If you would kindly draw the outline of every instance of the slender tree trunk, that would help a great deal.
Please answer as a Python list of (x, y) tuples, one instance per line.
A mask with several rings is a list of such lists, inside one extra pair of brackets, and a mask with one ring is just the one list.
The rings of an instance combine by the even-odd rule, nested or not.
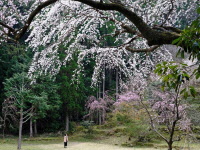
[(76, 121), (80, 120), (79, 119), (79, 113), (80, 112), (76, 111), (76, 116), (75, 114), (76, 118)]
[(5, 127), (3, 127), (3, 129), (2, 134), (4, 140), (5, 138)]
[(102, 124), (106, 123), (105, 122), (105, 120), (106, 114), (105, 116), (106, 112), (103, 108), (102, 115)]
[(99, 98), (101, 98), (101, 83), (99, 83)]
[(173, 142), (168, 142), (168, 150), (172, 150), (172, 146)]
[(102, 124), (101, 119), (101, 113), (102, 112), (98, 111), (99, 115), (99, 125), (101, 125)]
[(18, 145), (17, 149), (20, 150), (21, 149), (22, 135), (23, 119), (23, 108), (21, 108), (20, 111), (20, 115), (19, 128), (19, 132)]
[(32, 116), (30, 119), (30, 137), (33, 137), (33, 127)]
[(118, 67), (116, 70), (116, 101), (118, 98), (118, 91), (119, 93), (118, 84), (118, 80), (119, 82), (118, 75)]
[(65, 124), (66, 122), (65, 126), (65, 130), (68, 131), (69, 131), (69, 116), (67, 112), (65, 118)]
[(99, 97), (99, 92), (98, 87), (99, 89), (99, 84), (97, 84), (97, 100)]
[(109, 70), (109, 83), (108, 84), (110, 90), (110, 88), (112, 84), (111, 85), (112, 81), (112, 70)]
[(5, 134), (6, 122), (6, 117), (4, 115), (4, 118), (3, 123), (4, 121), (3, 125), (3, 129), (2, 133), (3, 139), (5, 138)]
[(102, 91), (103, 95), (103, 100), (105, 97), (104, 98), (105, 94), (105, 65), (104, 63), (104, 67), (103, 80), (103, 87)]
[(37, 131), (37, 120), (35, 120), (34, 123), (34, 135), (36, 136), (38, 132)]

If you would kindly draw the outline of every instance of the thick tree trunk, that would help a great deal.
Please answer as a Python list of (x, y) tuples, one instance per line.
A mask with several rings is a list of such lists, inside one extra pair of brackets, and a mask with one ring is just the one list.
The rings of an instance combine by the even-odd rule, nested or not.
[(68, 131), (69, 131), (69, 117), (68, 113), (66, 113), (65, 120), (65, 130)]
[(38, 132), (37, 131), (37, 121), (35, 119), (34, 124), (34, 135), (36, 136)]
[(30, 137), (33, 137), (33, 127), (32, 116), (30, 119)]
[(20, 111), (20, 115), (19, 128), (19, 134), (18, 141), (18, 145), (17, 149), (20, 150), (21, 149), (22, 135), (23, 119), (23, 108), (21, 108)]

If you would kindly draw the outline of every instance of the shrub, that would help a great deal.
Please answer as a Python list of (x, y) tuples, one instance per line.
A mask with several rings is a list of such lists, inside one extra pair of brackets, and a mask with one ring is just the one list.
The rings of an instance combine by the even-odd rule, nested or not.
[(93, 133), (93, 129), (94, 123), (93, 121), (84, 121), (80, 124), (86, 129), (86, 133), (88, 134), (92, 134)]
[(69, 125), (69, 130), (72, 135), (76, 130), (76, 126), (77, 126), (75, 122), (70, 122)]

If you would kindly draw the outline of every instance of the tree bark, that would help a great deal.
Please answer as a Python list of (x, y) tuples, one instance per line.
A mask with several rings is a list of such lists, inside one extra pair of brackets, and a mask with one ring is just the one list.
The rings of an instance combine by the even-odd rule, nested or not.
[(88, 5), (94, 8), (101, 10), (109, 11), (112, 10), (117, 11), (122, 14), (134, 24), (138, 29), (141, 33), (144, 38), (148, 41), (148, 45), (150, 46), (155, 45), (172, 44), (172, 41), (180, 37), (180, 34), (178, 34), (174, 32), (170, 32), (166, 31), (160, 32), (151, 28), (148, 24), (143, 21), (143, 19), (134, 12), (130, 10), (126, 7), (125, 6), (114, 3), (101, 3), (97, 1), (87, 0), (74, 0)]
[(3, 125), (3, 129), (2, 133), (3, 139), (5, 138), (5, 134), (6, 122), (6, 116), (4, 116)]
[(69, 131), (69, 117), (68, 113), (66, 113), (65, 120), (65, 128), (66, 132)]
[(103, 109), (102, 114), (102, 124), (104, 124), (105, 123), (106, 111), (107, 110)]
[(101, 83), (99, 83), (99, 98), (101, 98)]
[(103, 87), (102, 91), (103, 95), (103, 100), (105, 97), (105, 64), (104, 64), (103, 77)]
[(119, 93), (118, 86), (118, 79), (119, 81), (118, 76), (118, 67), (116, 70), (116, 101), (118, 98), (118, 91)]
[(101, 119), (101, 111), (98, 111), (99, 115), (98, 114), (99, 118), (99, 122), (98, 120), (100, 126), (102, 124)]
[(112, 85), (112, 70), (110, 68), (109, 73), (109, 82), (108, 84), (109, 90)]
[[(160, 32), (152, 28), (146, 23), (143, 20), (139, 15), (134, 12), (130, 10), (126, 7), (122, 5), (120, 5), (116, 3), (102, 3), (97, 1), (89, 0), (74, 0), (90, 6), (96, 9), (107, 11), (117, 11), (122, 14), (132, 22), (138, 29), (141, 33), (144, 38), (148, 41), (148, 45), (150, 46), (155, 45), (172, 44), (172, 41), (180, 37), (180, 34), (176, 32), (170, 32), (166, 31)], [(19, 40), (27, 31), (28, 30), (31, 23), (37, 14), (39, 14), (43, 8), (47, 7), (57, 2), (59, 0), (47, 0), (47, 1), (40, 3), (30, 14), (28, 18), (23, 26), (16, 30), (11, 27), (5, 23), (1, 21), (0, 24), (2, 26), (6, 28), (10, 31), (12, 32), (12, 38), (14, 35), (15, 40)], [(19, 31), (19, 32), (16, 31), (20, 30)]]
[(37, 129), (37, 120), (35, 120), (34, 123), (34, 135), (36, 136), (38, 134)]
[(20, 150), (21, 148), (22, 134), (23, 120), (23, 108), (21, 108), (20, 111), (20, 115), (19, 128), (19, 134), (18, 141), (18, 145), (17, 149)]
[(168, 150), (172, 150), (172, 146), (173, 142), (168, 142)]
[(33, 127), (32, 116), (30, 119), (30, 137), (33, 137)]

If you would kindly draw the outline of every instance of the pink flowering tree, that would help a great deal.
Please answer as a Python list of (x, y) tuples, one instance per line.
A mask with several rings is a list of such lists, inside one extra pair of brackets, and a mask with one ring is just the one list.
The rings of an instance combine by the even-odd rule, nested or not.
[[(176, 111), (175, 106), (175, 95), (173, 92), (169, 92), (153, 91), (153, 95), (154, 99), (149, 100), (150, 104), (153, 111), (156, 112), (157, 116), (157, 117), (153, 119), (157, 120), (156, 122), (160, 124), (166, 124), (168, 128), (169, 129), (170, 129), (170, 125), (174, 122), (172, 121), (175, 120), (176, 116), (177, 113), (179, 114), (179, 119), (178, 124), (181, 129), (185, 130), (189, 130), (190, 128), (190, 122), (184, 125), (180, 122), (184, 122), (182, 121), (185, 120), (190, 121), (187, 119), (187, 115), (186, 111), (187, 105), (181, 104), (180, 103)], [(176, 112), (177, 110), (180, 112)]]
[(114, 104), (116, 107), (122, 104), (123, 103), (127, 103), (138, 102), (140, 98), (140, 97), (136, 92), (130, 91), (129, 91), (119, 94), (118, 98), (116, 102)]
[[(176, 100), (175, 97), (176, 99), (175, 93), (171, 92), (163, 92), (156, 90), (158, 91), (153, 91), (153, 96), (154, 98), (150, 100), (149, 101), (152, 110), (155, 114), (152, 119), (157, 123), (161, 125), (163, 124), (166, 125), (168, 133), (172, 130), (173, 124), (176, 119), (177, 121), (177, 127), (180, 127), (178, 128), (185, 131), (189, 131), (191, 130), (190, 127), (191, 123), (189, 117), (188, 119), (186, 110), (188, 106), (185, 104), (183, 104), (179, 103), (177, 109), (175, 104)], [(177, 120), (177, 113), (179, 118)]]
[[(177, 98), (177, 93), (168, 91), (165, 92), (158, 89), (153, 89), (155, 90), (149, 89), (153, 91), (148, 95), (145, 94), (146, 97), (152, 97), (146, 101), (144, 101), (144, 97), (143, 91), (134, 91), (128, 90), (124, 92), (119, 95), (119, 99), (114, 103), (115, 109), (114, 111), (123, 113), (124, 109), (126, 112), (131, 105), (131, 109), (127, 112), (129, 113), (129, 118), (131, 115), (132, 119), (137, 120), (137, 119), (141, 120), (145, 118), (147, 120), (149, 120), (150, 125), (151, 129), (157, 133), (163, 140), (167, 142), (169, 150), (172, 150), (172, 143), (181, 139), (181, 135), (179, 135), (175, 137), (175, 128), (179, 128), (179, 130), (186, 131), (191, 131), (190, 126), (191, 126), (191, 122), (187, 115), (186, 110), (188, 106), (186, 104), (182, 104), (179, 95)], [(159, 128), (161, 125), (166, 127), (166, 131), (169, 136), (165, 136), (166, 134), (167, 133), (163, 134), (162, 130)], [(145, 135), (145, 133), (141, 132), (137, 132), (137, 134), (139, 134), (137, 138), (139, 139)], [(148, 132), (147, 130), (143, 129), (141, 129), (145, 131), (143, 132)], [(141, 111), (142, 113), (143, 118), (141, 116)], [(145, 121), (143, 120), (143, 126)], [(144, 115), (144, 113), (146, 114), (148, 115)]]
[[(185, 64), (180, 64), (173, 62), (164, 62), (162, 63), (157, 65), (155, 72), (161, 77), (162, 81), (162, 86), (163, 92), (157, 91), (159, 90), (154, 90), (151, 94), (152, 98), (149, 102), (151, 106), (151, 112), (145, 104), (141, 99), (141, 103), (144, 107), (145, 108), (150, 120), (150, 124), (152, 128), (168, 145), (168, 150), (172, 150), (172, 146), (175, 141), (180, 140), (180, 137), (175, 137), (175, 128), (178, 127), (183, 130), (188, 131), (190, 130), (190, 126), (191, 124), (190, 119), (188, 119), (186, 112), (187, 105), (183, 104), (182, 100), (187, 98), (189, 96), (195, 96), (196, 91), (193, 87), (189, 86), (189, 75), (187, 72), (188, 66)], [(161, 124), (165, 125), (167, 129), (168, 137), (163, 135), (158, 129), (158, 125), (159, 125)], [(142, 95), (141, 98), (142, 100)]]
[[(191, 131), (191, 122), (187, 115), (187, 111), (185, 110), (189, 107), (185, 104), (182, 104), (181, 100), (180, 93), (173, 92), (167, 91), (161, 91), (157, 90), (152, 90), (151, 97), (152, 98), (148, 100), (148, 103), (145, 103), (142, 99), (142, 95), (140, 101), (144, 108), (145, 108), (146, 112), (148, 115), (150, 120), (150, 124), (154, 132), (155, 131), (168, 145), (168, 150), (172, 150), (172, 146), (175, 141), (177, 141), (181, 140), (181, 136), (180, 134), (175, 136), (175, 128), (180, 128), (178, 129), (184, 131), (188, 132)], [(163, 134), (162, 130), (159, 129), (160, 125), (164, 125), (165, 127), (165, 133), (166, 131), (169, 136), (165, 136), (165, 134), (167, 133)]]
[[(136, 105), (139, 107), (133, 107), (136, 111), (139, 108), (144, 109), (148, 117), (152, 130), (156, 132), (168, 145), (168, 150), (172, 150), (172, 146), (174, 142), (181, 139), (181, 135), (175, 135), (175, 129), (178, 128), (183, 131), (190, 131), (191, 122), (187, 115), (187, 111), (188, 106), (184, 103), (183, 104), (183, 99), (187, 99), (188, 96), (195, 96), (197, 91), (191, 86), (189, 86), (190, 82), (189, 83), (191, 76), (187, 73), (191, 67), (189, 67), (185, 64), (180, 64), (173, 62), (164, 62), (157, 65), (155, 72), (160, 76), (162, 81), (161, 84), (162, 90), (157, 87), (150, 87), (150, 92), (147, 92), (148, 86), (148, 80), (150, 81), (154, 80), (158, 81), (158, 79), (154, 74), (155, 78), (151, 79), (145, 80), (147, 81), (141, 79), (136, 81), (133, 80), (124, 86), (124, 92), (119, 95), (119, 98), (114, 104), (118, 110), (124, 108), (119, 106), (125, 103), (127, 103), (132, 106)], [(160, 125), (165, 125), (168, 136), (159, 129)]]
[(143, 105), (142, 106), (140, 102), (141, 96), (140, 98), (140, 93), (143, 92), (147, 85), (146, 84), (146, 79), (140, 74), (136, 74), (139, 76), (133, 77), (130, 81), (129, 79), (126, 83), (122, 83), (120, 94), (119, 93), (118, 98), (114, 104), (114, 108), (112, 112), (112, 116), (111, 120), (112, 124), (118, 124), (125, 125), (127, 128), (125, 130), (129, 136), (130, 141), (133, 137), (135, 141), (136, 142), (144, 142), (150, 140), (149, 136), (151, 131), (149, 131), (148, 118), (148, 117), (145, 112)]
[(100, 125), (105, 122), (106, 114), (110, 109), (111, 111), (111, 107), (114, 101), (113, 102), (112, 98), (105, 93), (104, 94), (104, 98), (99, 98), (97, 99), (96, 97), (92, 96), (89, 97), (87, 102), (86, 105), (86, 109), (87, 109), (89, 113), (85, 116), (85, 118), (88, 117), (90, 121), (91, 120), (94, 121)]

